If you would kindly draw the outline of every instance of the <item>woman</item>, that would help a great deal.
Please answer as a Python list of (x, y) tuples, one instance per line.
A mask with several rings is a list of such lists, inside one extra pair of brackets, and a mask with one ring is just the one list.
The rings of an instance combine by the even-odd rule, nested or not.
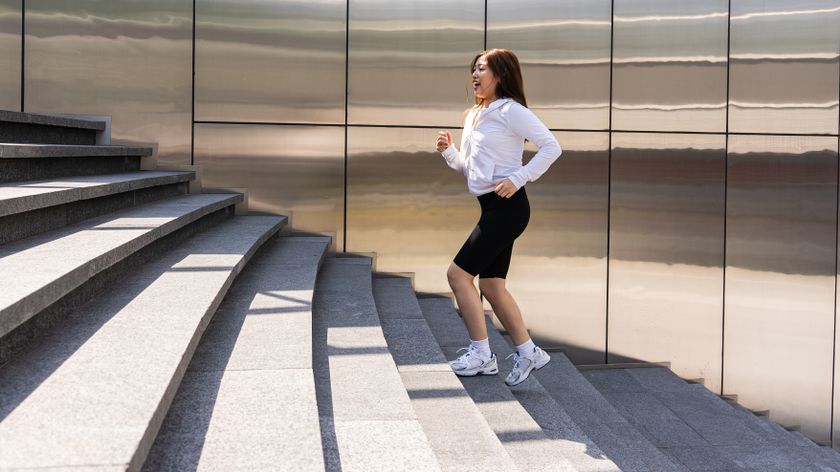
[[(527, 107), (519, 61), (510, 50), (494, 49), (477, 54), (471, 65), (475, 105), (466, 114), (460, 151), (453, 146), (451, 133), (443, 131), (438, 132), (436, 148), (445, 158), (448, 165), (466, 176), (470, 193), (477, 197), (481, 208), (481, 216), (478, 223), (448, 269), (447, 276), (470, 336), (470, 344), (463, 355), (449, 364), (459, 376), (492, 375), (499, 373), (496, 358), (490, 349), (482, 304), (473, 279), (478, 276), (480, 289), (516, 345), (514, 368), (506, 378), (507, 385), (516, 385), (527, 379), (532, 370), (542, 368), (551, 358), (530, 339), (517, 304), (505, 286), (514, 241), (525, 229), (529, 221), (530, 209), (524, 185), (539, 178), (561, 154), (561, 148), (549, 130)], [(540, 150), (526, 166), (521, 165), (525, 139), (535, 144)]]

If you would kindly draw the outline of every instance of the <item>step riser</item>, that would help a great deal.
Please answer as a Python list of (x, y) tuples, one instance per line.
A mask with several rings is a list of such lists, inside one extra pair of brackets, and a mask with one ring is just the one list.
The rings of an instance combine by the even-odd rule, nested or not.
[(81, 129), (75, 128), (19, 123), (0, 122), (0, 142), (10, 143), (31, 144), (56, 144), (79, 145), (95, 145), (97, 139), (96, 130)]
[(66, 314), (76, 309), (114, 285), (116, 281), (131, 273), (137, 267), (182, 244), (185, 240), (234, 216), (234, 207), (230, 206), (209, 214), (152, 243), (107, 269), (90, 278), (86, 283), (75, 289), (4, 336), (0, 340), (0, 366), (6, 363), (29, 344), (38, 335), (62, 320)]
[(16, 159), (0, 159), (0, 183), (51, 179), (65, 177), (130, 172), (139, 171), (141, 157), (129, 156), (127, 157), (84, 157)]
[(188, 181), (141, 189), (39, 209), (17, 214), (0, 217), (0, 244), (4, 244), (82, 221), (83, 220), (126, 208), (140, 205), (158, 200), (187, 194), (190, 190)]

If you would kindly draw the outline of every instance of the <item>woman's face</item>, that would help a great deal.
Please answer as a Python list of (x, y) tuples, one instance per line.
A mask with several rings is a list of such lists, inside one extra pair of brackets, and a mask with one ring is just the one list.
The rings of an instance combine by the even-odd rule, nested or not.
[(476, 61), (472, 75), (472, 84), (475, 95), (480, 99), (494, 99), (498, 80), (487, 64), (486, 57), (482, 56)]

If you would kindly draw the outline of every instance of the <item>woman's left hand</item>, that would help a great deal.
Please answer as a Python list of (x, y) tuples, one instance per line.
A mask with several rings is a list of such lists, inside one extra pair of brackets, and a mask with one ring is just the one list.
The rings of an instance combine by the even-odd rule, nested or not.
[(518, 190), (514, 184), (508, 179), (504, 179), (504, 180), (498, 183), (494, 189), (494, 192), (498, 195), (504, 198), (510, 198)]

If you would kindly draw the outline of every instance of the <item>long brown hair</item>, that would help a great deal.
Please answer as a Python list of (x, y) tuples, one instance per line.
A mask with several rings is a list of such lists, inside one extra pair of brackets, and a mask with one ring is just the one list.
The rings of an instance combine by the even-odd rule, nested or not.
[[(511, 98), (527, 108), (527, 104), (524, 91), (524, 85), (519, 61), (516, 55), (511, 51), (504, 49), (491, 49), (493, 50), (483, 51), (475, 56), (470, 67), (470, 74), (472, 74), (476, 63), (483, 55), (486, 59), (487, 65), (499, 81), (496, 87), (496, 96), (499, 98)], [(475, 97), (475, 105), (481, 105), (483, 100)]]

